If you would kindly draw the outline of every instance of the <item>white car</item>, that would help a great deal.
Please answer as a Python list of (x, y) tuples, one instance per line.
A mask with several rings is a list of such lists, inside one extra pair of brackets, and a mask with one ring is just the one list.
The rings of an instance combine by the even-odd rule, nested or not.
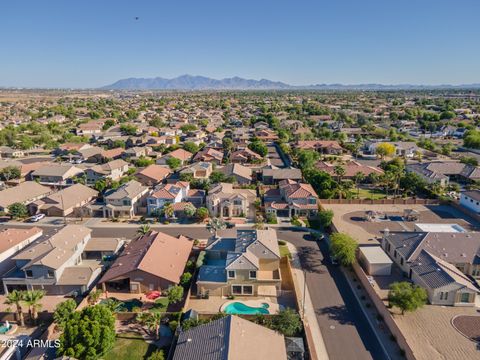
[(46, 215), (42, 213), (40, 214), (35, 215), (30, 218), (29, 217), (29, 222), (37, 222), (44, 218), (45, 218)]

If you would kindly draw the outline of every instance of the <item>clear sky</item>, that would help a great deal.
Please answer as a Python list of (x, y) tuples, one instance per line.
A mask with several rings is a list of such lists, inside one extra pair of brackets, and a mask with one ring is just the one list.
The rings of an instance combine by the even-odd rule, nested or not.
[(295, 84), (335, 83), (434, 84), (448, 83), (455, 84), (480, 82), (480, 0), (187, 0), (10, 0), (0, 3), (0, 86), (51, 87), (98, 87), (126, 77), (173, 77), (184, 74), (201, 75), (217, 78), (236, 76), (258, 79), (263, 78)]

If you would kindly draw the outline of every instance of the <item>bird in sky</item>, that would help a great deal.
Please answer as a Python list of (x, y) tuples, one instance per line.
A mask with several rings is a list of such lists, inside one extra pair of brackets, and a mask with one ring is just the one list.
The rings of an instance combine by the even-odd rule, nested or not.
[(139, 20), (139, 17), (135, 17), (135, 20)]

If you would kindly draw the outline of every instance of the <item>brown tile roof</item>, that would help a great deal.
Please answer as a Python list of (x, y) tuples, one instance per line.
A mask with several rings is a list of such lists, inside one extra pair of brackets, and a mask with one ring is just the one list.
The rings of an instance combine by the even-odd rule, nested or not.
[(193, 241), (183, 236), (176, 238), (160, 232), (151, 231), (147, 234), (139, 237), (133, 240), (127, 245), (111, 267), (109, 268), (100, 281), (101, 283), (113, 280), (120, 277), (128, 276), (129, 273), (136, 270), (140, 270), (175, 283), (179, 281), (191, 252)]
[(177, 149), (165, 155), (165, 156), (169, 155), (168, 156), (174, 157), (183, 161), (189, 160), (193, 155), (193, 154), (189, 152), (182, 149)]
[(171, 171), (169, 168), (159, 165), (158, 165), (152, 164), (154, 165), (150, 165), (141, 171), (140, 170), (139, 174), (157, 181), (161, 181), (166, 178), (170, 173), (171, 175)]

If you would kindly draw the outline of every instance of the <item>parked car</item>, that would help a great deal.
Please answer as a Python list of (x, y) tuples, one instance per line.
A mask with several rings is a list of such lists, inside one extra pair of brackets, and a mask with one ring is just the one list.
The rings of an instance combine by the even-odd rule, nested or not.
[(46, 215), (42, 213), (40, 214), (38, 214), (33, 216), (28, 219), (29, 222), (37, 222), (44, 218), (45, 218)]

